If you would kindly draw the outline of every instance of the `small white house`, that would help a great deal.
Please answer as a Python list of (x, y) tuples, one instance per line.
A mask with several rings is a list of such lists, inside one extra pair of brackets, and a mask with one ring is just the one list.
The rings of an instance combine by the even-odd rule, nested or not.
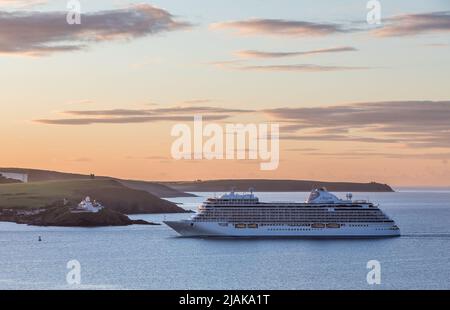
[(12, 179), (20, 181), (24, 183), (28, 183), (28, 174), (21, 173), (5, 172), (0, 171), (0, 176), (2, 176), (9, 179)]
[(103, 206), (99, 203), (94, 200), (93, 203), (90, 198), (91, 197), (87, 197), (82, 201), (78, 204), (78, 206), (72, 211), (79, 212), (85, 212), (96, 213), (103, 209)]

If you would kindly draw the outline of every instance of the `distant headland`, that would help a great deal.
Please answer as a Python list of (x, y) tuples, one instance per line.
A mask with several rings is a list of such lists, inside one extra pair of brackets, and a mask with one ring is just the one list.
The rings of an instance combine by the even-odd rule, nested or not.
[(389, 185), (374, 182), (366, 183), (342, 182), (330, 182), (299, 180), (281, 180), (259, 179), (237, 179), (232, 180), (208, 180), (204, 181), (200, 180), (191, 182), (165, 182), (163, 184), (179, 191), (192, 192), (225, 192), (231, 189), (238, 191), (247, 191), (251, 188), (258, 192), (296, 192), (303, 191), (308, 192), (316, 188), (326, 187), (327, 190), (337, 192), (391, 192), (395, 191)]

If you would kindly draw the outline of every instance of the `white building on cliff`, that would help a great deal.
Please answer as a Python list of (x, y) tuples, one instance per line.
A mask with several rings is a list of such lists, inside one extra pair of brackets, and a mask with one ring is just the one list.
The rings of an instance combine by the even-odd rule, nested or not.
[(74, 213), (87, 212), (92, 213), (96, 213), (102, 210), (103, 208), (103, 206), (99, 203), (94, 200), (93, 203), (90, 198), (91, 197), (87, 197), (82, 201), (80, 202), (76, 208), (71, 211)]
[(4, 172), (0, 171), (0, 176), (2, 176), (5, 178), (17, 180), (24, 183), (28, 183), (28, 174), (20, 173), (8, 172)]

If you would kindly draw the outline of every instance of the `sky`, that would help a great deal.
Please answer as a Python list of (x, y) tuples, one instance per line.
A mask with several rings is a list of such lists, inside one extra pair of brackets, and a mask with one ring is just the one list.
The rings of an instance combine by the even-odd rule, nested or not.
[[(151, 180), (181, 180), (243, 178), (304, 179), (331, 181), (381, 182), (396, 186), (450, 186), (450, 0), (412, 1), (408, 0), (382, 1), (380, 25), (367, 23), (367, 0), (326, 1), (322, 0), (254, 0), (232, 1), (227, 0), (81, 1), (81, 25), (69, 25), (66, 20), (68, 0), (0, 0), (0, 167), (22, 167), (115, 176), (123, 178)], [(276, 170), (262, 171), (256, 160), (174, 160), (171, 154), (171, 128), (178, 123), (192, 125), (194, 115), (203, 115), (206, 121), (224, 125), (230, 123), (257, 124), (270, 122), (280, 124), (280, 163)]]

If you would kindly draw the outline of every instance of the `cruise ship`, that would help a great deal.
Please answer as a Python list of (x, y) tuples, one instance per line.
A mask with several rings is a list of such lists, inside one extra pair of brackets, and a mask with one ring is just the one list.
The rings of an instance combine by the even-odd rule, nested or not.
[(251, 192), (247, 194), (240, 194), (233, 192), (214, 198), (209, 198), (198, 208), (198, 212), (190, 220), (172, 221), (163, 222), (184, 237), (308, 237), (345, 238), (356, 237), (360, 238), (371, 237), (391, 237), (400, 236), (400, 230), (393, 220), (388, 217), (377, 205), (365, 200), (352, 200), (352, 194), (347, 194), (346, 199), (340, 199), (323, 188), (312, 190), (305, 203), (277, 202), (262, 202)]

